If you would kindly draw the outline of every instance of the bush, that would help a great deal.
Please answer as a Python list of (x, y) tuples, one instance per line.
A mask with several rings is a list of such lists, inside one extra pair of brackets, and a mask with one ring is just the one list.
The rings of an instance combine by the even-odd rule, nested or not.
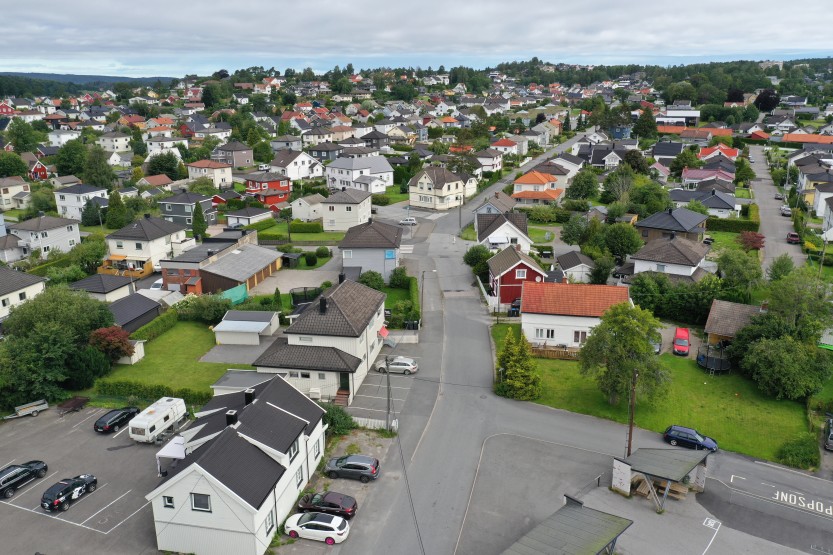
[(318, 260), (318, 258), (315, 252), (306, 252), (304, 256), (305, 262), (308, 267), (312, 267), (316, 265)]
[(590, 209), (590, 205), (589, 201), (582, 199), (566, 199), (562, 204), (562, 208), (569, 211), (578, 212), (586, 212)]
[(98, 380), (95, 387), (98, 394), (105, 396), (109, 396), (125, 398), (132, 396), (144, 401), (154, 401), (163, 397), (181, 398), (189, 405), (203, 406), (213, 397), (212, 391), (199, 391), (187, 388), (175, 390), (169, 386), (157, 384), (147, 384), (131, 381), (104, 381)]
[(131, 356), (134, 352), (134, 348), (129, 341), (129, 335), (127, 331), (118, 326), (112, 326), (104, 328), (100, 328), (92, 332), (90, 336), (89, 345), (95, 348), (108, 356), (111, 362), (115, 362), (120, 358), (124, 356)]
[(378, 272), (370, 270), (362, 273), (359, 277), (358, 282), (366, 286), (379, 291), (383, 289), (385, 284), (382, 275)]
[(389, 281), (390, 287), (402, 289), (408, 289), (410, 285), (410, 281), (405, 267), (399, 266), (394, 269), (391, 273)]
[(176, 310), (171, 308), (147, 324), (141, 327), (131, 334), (130, 338), (134, 340), (139, 340), (150, 341), (158, 337), (175, 326), (178, 320), (178, 314)]
[(331, 256), (331, 253), (328, 247), (322, 246), (321, 246), (316, 249), (315, 253), (318, 258), (327, 258)]
[(820, 457), (818, 439), (816, 435), (812, 433), (803, 433), (797, 437), (784, 443), (779, 450), (777, 454), (777, 460), (782, 464), (797, 468), (806, 469), (817, 468), (820, 463)]
[(370, 202), (374, 205), (382, 206), (386, 206), (391, 203), (391, 199), (388, 195), (384, 194), (373, 194)]
[(413, 319), (418, 320), (421, 318), (420, 296), (419, 285), (416, 277), (410, 277), (409, 292), (409, 299), (412, 304), (412, 313)]
[[(723, 231), (737, 233), (745, 231), (752, 231), (757, 232), (759, 229), (759, 221), (755, 221), (751, 219), (727, 218), (718, 218), (714, 216), (710, 216), (707, 221), (706, 226), (707, 231)], [(750, 205), (750, 214), (752, 211), (751, 206), (755, 205)]]
[(218, 295), (187, 295), (182, 301), (177, 304), (177, 311), (180, 319), (188, 321), (199, 321), (210, 325), (214, 325), (220, 322), (225, 313), (231, 308), (231, 301)]
[(244, 229), (250, 229), (255, 230), (259, 232), (267, 230), (275, 227), (276, 223), (274, 219), (267, 219), (245, 226)]
[(304, 222), (300, 220), (293, 220), (290, 224), (290, 232), (295, 233), (319, 233), (323, 232), (323, 226), (321, 222)]
[(62, 384), (65, 388), (76, 390), (86, 389), (92, 386), (97, 378), (102, 377), (110, 371), (111, 367), (111, 363), (106, 354), (91, 346), (86, 346), (71, 355), (67, 360), (67, 380)]
[[(277, 227), (274, 227), (267, 230), (258, 232), (258, 239), (262, 240), (266, 240), (283, 241), (287, 239), (287, 235), (279, 232)], [(282, 248), (282, 252), (288, 252)]]
[(352, 416), (345, 411), (343, 407), (327, 403), (320, 403), (320, 407), (326, 411), (323, 420), (328, 427), (328, 431), (331, 435), (340, 436), (346, 435), (352, 430), (358, 427)]

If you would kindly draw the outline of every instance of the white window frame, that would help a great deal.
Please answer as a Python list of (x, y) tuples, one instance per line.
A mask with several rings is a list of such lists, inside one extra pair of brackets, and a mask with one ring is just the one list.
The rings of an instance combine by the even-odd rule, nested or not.
[(527, 270), (525, 269), (516, 269), (515, 276), (516, 279), (526, 279)]
[(316, 458), (317, 459), (320, 455), (321, 451), (321, 447), (320, 443), (321, 443), (320, 439), (315, 442), (313, 451), (314, 453), (314, 458)]
[(174, 499), (172, 496), (162, 496), (162, 499), (163, 507), (168, 508), (175, 508)]
[(296, 472), (296, 486), (300, 488), (304, 480), (304, 477), (303, 466), (300, 466)]
[(349, 250), (344, 250), (342, 251), (343, 257), (343, 259), (352, 259), (353, 255), (353, 251), (348, 249)]
[(291, 463), (296, 458), (299, 452), (299, 439), (297, 438), (290, 447), (288, 454)]
[[(211, 508), (211, 504), (210, 495), (206, 494), (196, 493), (192, 492), (190, 498), (191, 496), (191, 507), (193, 511), (208, 512), (212, 512)], [(195, 503), (196, 496), (204, 497), (207, 502), (208, 508), (201, 508), (196, 506)]]

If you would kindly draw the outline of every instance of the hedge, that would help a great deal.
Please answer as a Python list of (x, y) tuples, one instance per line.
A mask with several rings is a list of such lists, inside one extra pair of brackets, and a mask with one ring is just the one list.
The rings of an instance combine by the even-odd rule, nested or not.
[(710, 216), (707, 221), (706, 227), (707, 231), (723, 231), (737, 233), (745, 231), (750, 231), (759, 232), (760, 223), (759, 208), (757, 204), (750, 204), (748, 211), (749, 219), (729, 218), (718, 218), (714, 216)]
[(150, 341), (158, 337), (175, 326), (178, 321), (178, 315), (176, 310), (171, 308), (147, 324), (139, 328), (130, 335), (130, 338), (134, 340), (141, 340)]
[(260, 221), (244, 226), (244, 229), (249, 229), (256, 230), (260, 232), (267, 230), (275, 226), (275, 220), (272, 218)]
[(267, 240), (284, 241), (287, 239), (287, 235), (283, 233), (279, 232), (277, 228), (271, 228), (264, 231), (258, 231), (258, 240)]
[(411, 276), (409, 286), (409, 299), (413, 304), (414, 315), (417, 319), (421, 319), (420, 293), (418, 280), (415, 276)]
[(373, 205), (382, 206), (386, 206), (391, 203), (391, 199), (388, 195), (384, 194), (373, 194), (371, 202)]
[(300, 220), (293, 220), (290, 224), (290, 232), (295, 233), (319, 233), (323, 232), (323, 227), (321, 222), (304, 222)]
[(65, 256), (31, 268), (27, 273), (41, 277), (45, 277), (49, 269), (54, 268), (64, 268), (72, 264), (73, 260), (71, 256)]
[(175, 390), (169, 386), (156, 384), (145, 384), (133, 381), (108, 381), (98, 380), (95, 387), (99, 395), (126, 398), (133, 396), (145, 401), (154, 401), (164, 397), (182, 398), (187, 404), (201, 406), (207, 403), (213, 396), (211, 390), (199, 391), (187, 388)]

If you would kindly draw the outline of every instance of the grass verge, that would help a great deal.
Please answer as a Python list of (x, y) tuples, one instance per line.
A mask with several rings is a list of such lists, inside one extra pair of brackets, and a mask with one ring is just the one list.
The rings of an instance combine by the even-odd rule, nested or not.
[(400, 185), (393, 185), (386, 188), (385, 195), (390, 198), (390, 203), (393, 204), (409, 200), (409, 193), (400, 193)]

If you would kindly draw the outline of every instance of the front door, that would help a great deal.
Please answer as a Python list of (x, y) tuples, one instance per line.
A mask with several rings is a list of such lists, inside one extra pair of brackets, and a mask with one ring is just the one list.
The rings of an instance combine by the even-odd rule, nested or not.
[(343, 390), (348, 391), (350, 390), (350, 381), (348, 373), (340, 373), (339, 384), (339, 390)]

